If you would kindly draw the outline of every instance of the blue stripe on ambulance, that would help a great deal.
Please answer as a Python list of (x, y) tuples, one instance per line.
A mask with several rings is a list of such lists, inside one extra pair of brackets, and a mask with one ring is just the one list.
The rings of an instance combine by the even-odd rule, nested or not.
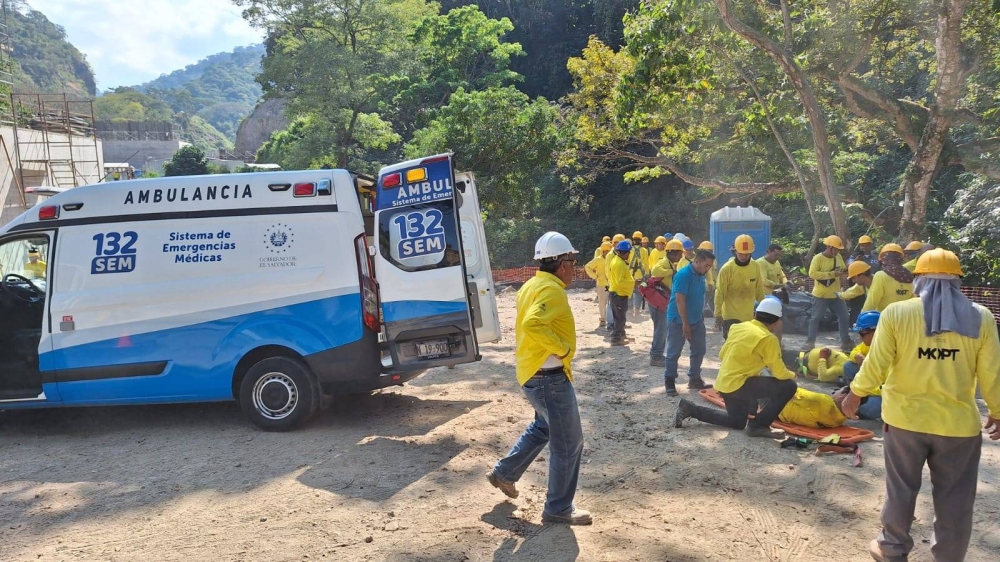
[(64, 405), (147, 403), (153, 401), (166, 402), (232, 400), (231, 374), (244, 354), (262, 345), (281, 345), (305, 356), (335, 348), (362, 339), (360, 294), (354, 293), (346, 295), (275, 308), (187, 326), (105, 340), (48, 352), (40, 356), (40, 368), (45, 371), (160, 361), (169, 361), (166, 370), (162, 375), (65, 382), (57, 384)]
[(464, 313), (469, 306), (465, 300), (456, 302), (408, 300), (383, 303), (383, 318), (386, 323), (398, 322), (415, 318), (435, 316), (456, 313)]

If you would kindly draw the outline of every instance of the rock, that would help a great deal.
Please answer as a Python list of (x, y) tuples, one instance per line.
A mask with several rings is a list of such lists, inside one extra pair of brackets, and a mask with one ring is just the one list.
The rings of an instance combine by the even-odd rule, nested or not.
[(286, 128), (289, 123), (285, 115), (286, 101), (279, 99), (270, 99), (259, 104), (240, 124), (236, 135), (235, 148), (236, 154), (255, 154), (262, 145), (269, 140), (272, 134)]
[(372, 543), (374, 539), (373, 540), (373, 536), (366, 536), (364, 540), (365, 543)]

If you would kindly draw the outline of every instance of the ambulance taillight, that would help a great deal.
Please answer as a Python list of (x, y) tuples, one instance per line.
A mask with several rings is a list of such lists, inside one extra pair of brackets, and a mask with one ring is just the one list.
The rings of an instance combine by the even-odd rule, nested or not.
[(374, 267), (367, 249), (368, 247), (366, 235), (362, 234), (355, 239), (355, 245), (358, 264), (359, 282), (361, 298), (363, 322), (368, 328), (377, 333), (381, 331), (380, 308), (378, 284), (374, 277)]

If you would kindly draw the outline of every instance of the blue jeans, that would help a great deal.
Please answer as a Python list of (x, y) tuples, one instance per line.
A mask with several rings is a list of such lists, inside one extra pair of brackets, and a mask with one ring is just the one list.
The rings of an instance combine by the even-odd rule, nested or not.
[(663, 357), (666, 345), (667, 331), (667, 327), (666, 310), (661, 311), (650, 305), (650, 313), (653, 323), (653, 333), (650, 354), (651, 358)]
[(842, 343), (849, 341), (849, 317), (846, 302), (838, 298), (824, 299), (813, 297), (808, 330), (807, 341), (815, 343), (819, 328), (820, 321), (828, 309), (832, 308), (837, 318), (840, 337)]
[(860, 366), (852, 360), (847, 362), (843, 365), (844, 377), (847, 382), (850, 383), (854, 380), (860, 369)]
[(861, 419), (870, 420), (876, 420), (881, 419), (882, 401), (882, 396), (869, 396), (865, 402), (858, 407), (858, 414)]
[(631, 297), (630, 310), (637, 312), (640, 311), (644, 302), (644, 298), (639, 291), (634, 291)]
[(536, 374), (523, 385), (522, 389), (535, 411), (535, 418), (507, 455), (496, 463), (494, 470), (502, 479), (516, 483), (548, 443), (549, 450), (548, 490), (544, 513), (557, 516), (571, 514), (578, 481), (583, 445), (583, 433), (576, 395), (572, 384), (562, 372), (546, 375)]
[[(665, 382), (669, 385), (678, 377), (678, 361), (685, 345), (682, 322), (669, 321), (667, 325), (666, 369), (664, 375)], [(701, 379), (701, 368), (703, 359), (706, 353), (706, 327), (703, 320), (690, 325), (692, 337), (690, 344), (690, 366), (688, 374), (689, 379)]]

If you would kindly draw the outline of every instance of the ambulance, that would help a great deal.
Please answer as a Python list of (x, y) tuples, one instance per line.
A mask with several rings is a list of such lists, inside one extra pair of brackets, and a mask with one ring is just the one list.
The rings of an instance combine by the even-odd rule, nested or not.
[(290, 171), (118, 181), (85, 186), (55, 194), (0, 229), (0, 409), (196, 402), (236, 400), (250, 421), (266, 430), (288, 430), (305, 422), (332, 394), (364, 392), (406, 382), (431, 368), (479, 361), (481, 344), (501, 338), (495, 296), (474, 176), (454, 171), (450, 153), (385, 167), (375, 179), (341, 170)]

